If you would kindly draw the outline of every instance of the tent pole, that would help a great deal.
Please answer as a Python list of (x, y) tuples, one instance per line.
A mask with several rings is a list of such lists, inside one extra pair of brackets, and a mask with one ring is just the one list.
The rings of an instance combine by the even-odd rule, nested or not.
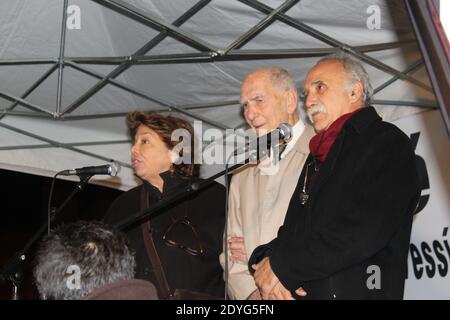
[[(234, 61), (249, 60), (272, 59), (305, 58), (322, 56), (336, 52), (335, 46), (331, 48), (276, 49), (244, 50), (231, 50), (226, 54), (219, 56), (212, 56), (208, 53), (203, 52), (193, 53), (168, 54), (154, 55), (136, 55), (125, 57), (66, 57), (66, 65), (70, 62), (80, 64), (96, 64), (100, 65), (104, 64), (111, 65), (120, 64), (128, 62), (141, 65), (158, 64), (185, 63), (208, 63), (216, 61)], [(379, 51), (398, 47), (402, 45), (414, 44), (415, 40), (407, 40), (403, 41), (354, 47), (357, 51), (366, 52)]]
[(54, 114), (53, 113), (37, 105), (20, 98), (4, 92), (0, 90), (0, 97), (1, 97), (10, 101), (16, 102), (21, 105), (31, 110), (44, 113), (52, 116), (53, 118)]
[[(86, 146), (108, 145), (119, 144), (124, 144), (129, 143), (132, 141), (130, 140), (110, 140), (108, 141), (100, 141), (84, 142), (66, 143), (65, 145), (73, 147)], [(29, 149), (53, 148), (54, 146), (50, 144), (36, 144), (32, 145), (22, 145), (8, 146), (0, 147), (0, 151), (14, 150)]]
[(417, 107), (424, 108), (428, 108), (435, 109), (440, 107), (432, 101), (422, 101), (424, 102), (418, 101), (405, 101), (385, 100), (376, 100), (376, 99), (372, 101), (372, 104), (379, 105), (403, 106)]
[[(300, 49), (254, 50), (231, 50), (227, 56), (231, 53), (238, 56), (243, 55), (247, 55), (252, 56), (257, 54), (262, 55), (266, 55), (269, 60), (274, 57), (276, 53), (280, 53), (280, 58), (291, 55), (294, 57), (307, 57), (309, 52), (311, 57), (335, 52), (336, 49), (334, 48)], [(71, 61), (76, 63), (95, 64), (119, 64), (129, 61), (132, 56), (133, 60), (146, 57), (154, 57), (169, 58), (171, 55), (165, 55), (145, 56), (145, 52), (139, 53), (137, 52), (131, 56), (111, 57), (65, 57), (63, 62)], [(366, 45), (352, 47), (356, 50), (362, 52), (368, 52), (379, 51), (409, 45), (415, 45), (415, 39), (408, 39), (399, 41), (386, 43)], [(58, 59), (42, 58), (44, 59), (0, 59), (0, 66), (5, 65), (28, 65), (51, 64), (58, 63)], [(202, 52), (198, 53), (190, 53), (175, 55), (173, 56), (180, 58), (186, 55), (186, 58), (193, 57), (197, 57), (202, 58), (209, 57), (213, 60), (210, 53)], [(202, 0), (205, 1), (212, 1), (210, 0)]]
[(48, 115), (44, 113), (40, 112), (30, 112), (20, 111), (16, 111), (5, 109), (0, 109), (0, 117), (7, 116), (5, 115), (12, 116), (28, 118), (32, 118), (51, 119), (56, 119)]
[(45, 58), (41, 59), (0, 59), (0, 66), (5, 65), (31, 65), (48, 64), (52, 64), (57, 62), (58, 61), (54, 59)]
[(56, 115), (59, 115), (61, 110), (62, 98), (63, 75), (64, 63), (65, 42), (66, 38), (66, 26), (67, 16), (68, 0), (64, 0), (63, 9), (63, 13), (61, 26), (60, 47), (58, 63), (58, 71), (57, 90), (56, 113)]
[[(419, 69), (423, 64), (423, 59), (420, 59), (411, 65), (401, 73), (405, 74), (411, 73)], [(373, 94), (375, 94), (379, 92), (397, 80), (401, 78), (400, 77), (396, 75), (376, 88), (374, 90)]]
[(405, 0), (405, 5), (421, 51), (424, 58), (426, 67), (430, 80), (433, 85), (434, 93), (438, 102), (444, 122), (446, 125), (447, 133), (450, 138), (450, 90), (449, 86), (450, 80), (450, 74), (449, 59), (450, 51), (448, 39), (440, 23), (438, 12), (433, 3), (429, 1)]

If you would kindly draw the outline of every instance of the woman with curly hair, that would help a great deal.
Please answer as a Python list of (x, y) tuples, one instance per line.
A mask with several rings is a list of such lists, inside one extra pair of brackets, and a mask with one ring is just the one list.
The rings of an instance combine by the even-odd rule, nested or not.
[[(161, 299), (172, 299), (181, 292), (192, 292), (216, 296), (223, 296), (224, 290), (223, 274), (219, 261), (219, 255), (222, 250), (222, 239), (224, 224), (224, 212), (225, 192), (224, 187), (217, 182), (159, 211), (141, 224), (132, 226), (126, 233), (136, 254), (136, 277), (151, 281), (158, 289), (158, 293)], [(138, 212), (198, 180), (199, 165), (194, 163), (194, 132), (190, 123), (180, 118), (148, 112), (130, 112), (125, 119), (133, 142), (131, 153), (132, 166), (136, 176), (142, 180), (143, 184), (124, 193), (112, 204), (105, 217), (105, 222), (112, 224), (119, 222), (131, 214)], [(204, 298), (208, 296), (194, 295), (181, 297), (187, 299)], [(180, 135), (181, 128), (182, 143), (175, 138)]]

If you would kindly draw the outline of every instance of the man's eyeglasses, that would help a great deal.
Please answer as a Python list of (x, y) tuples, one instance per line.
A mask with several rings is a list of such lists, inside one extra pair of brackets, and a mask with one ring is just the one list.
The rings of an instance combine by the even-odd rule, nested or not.
[[(170, 226), (167, 229), (163, 236), (163, 239), (168, 246), (175, 247), (181, 249), (186, 252), (192, 255), (200, 255), (205, 252), (204, 248), (200, 240), (197, 230), (187, 218), (187, 216), (185, 216), (174, 220)], [(198, 243), (197, 248), (193, 248), (179, 243), (176, 241), (169, 238), (169, 236), (173, 231), (173, 227), (180, 224), (189, 227), (197, 243)]]

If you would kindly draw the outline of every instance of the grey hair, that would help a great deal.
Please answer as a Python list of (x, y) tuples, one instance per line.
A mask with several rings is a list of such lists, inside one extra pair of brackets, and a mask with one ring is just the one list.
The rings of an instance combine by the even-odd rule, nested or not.
[(361, 63), (355, 60), (348, 54), (340, 50), (332, 54), (325, 56), (316, 63), (318, 64), (324, 61), (335, 60), (342, 62), (345, 71), (348, 76), (348, 81), (346, 84), (347, 90), (351, 90), (356, 82), (360, 82), (363, 87), (363, 93), (362, 100), (365, 106), (370, 105), (372, 99), (373, 93), (373, 89), (368, 74), (364, 68)]
[[(126, 280), (134, 278), (135, 261), (133, 253), (129, 249), (127, 240), (124, 234), (99, 222), (88, 222), (80, 221), (66, 226), (58, 227), (49, 235), (44, 238), (37, 251), (35, 265), (33, 272), (36, 285), (42, 299), (71, 300), (83, 299), (94, 290), (110, 283), (121, 280)], [(69, 287), (70, 278), (72, 274), (68, 271), (70, 266), (77, 266), (80, 271), (80, 288)]]
[(281, 90), (288, 91), (293, 90), (297, 93), (297, 89), (295, 83), (295, 82), (287, 70), (281, 67), (270, 67), (265, 70), (267, 71), (269, 75), (273, 85)]

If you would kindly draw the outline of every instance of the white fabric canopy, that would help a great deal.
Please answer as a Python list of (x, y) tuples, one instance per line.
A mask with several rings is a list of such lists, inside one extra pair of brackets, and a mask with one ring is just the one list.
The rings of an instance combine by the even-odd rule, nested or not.
[[(190, 120), (203, 120), (203, 128), (243, 128), (244, 123), (238, 102), (240, 84), (245, 75), (255, 67), (271, 65), (283, 66), (289, 70), (300, 88), (307, 71), (322, 56), (340, 47), (363, 59), (375, 88), (394, 81), (374, 95), (374, 104), (385, 120), (391, 121), (437, 107), (414, 35), (402, 1), (316, 0), (289, 1), (223, 0), (202, 1), (184, 0), (70, 0), (0, 1), (0, 168), (50, 176), (63, 169), (102, 164), (111, 159), (122, 163), (122, 170), (116, 178), (94, 177), (93, 182), (125, 190), (137, 184), (130, 168), (129, 145), (123, 114), (132, 110), (158, 110), (181, 114)], [(109, 79), (101, 89), (93, 90), (99, 81), (113, 71), (118, 75)], [(223, 168), (219, 165), (203, 167), (203, 175), (208, 176)], [(61, 28), (64, 11), (68, 14), (66, 28)], [(184, 21), (176, 20), (191, 13)], [(147, 44), (149, 50), (140, 50)]]

